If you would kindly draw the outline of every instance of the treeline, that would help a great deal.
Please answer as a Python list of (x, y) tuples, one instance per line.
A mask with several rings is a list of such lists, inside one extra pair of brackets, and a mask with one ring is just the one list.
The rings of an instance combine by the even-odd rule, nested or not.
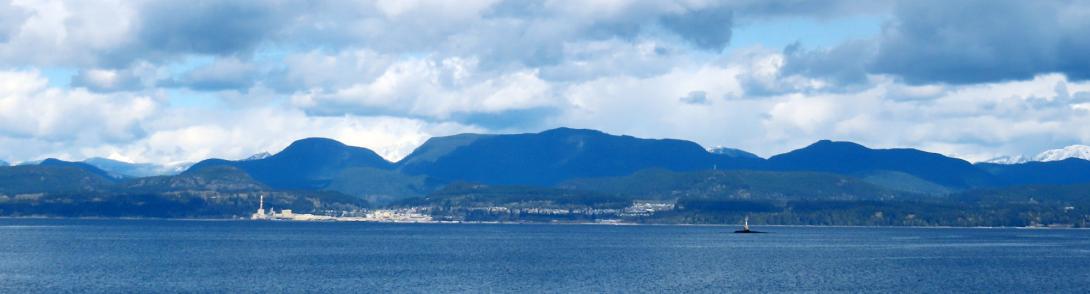
[[(433, 216), (440, 219), (473, 221), (548, 222), (558, 221), (567, 222), (594, 221), (600, 219), (621, 219), (628, 222), (670, 224), (736, 224), (749, 215), (753, 223), (783, 225), (921, 226), (1056, 226), (1090, 227), (1090, 203), (1081, 193), (1087, 187), (1021, 187), (992, 190), (982, 190), (939, 196), (902, 197), (898, 199), (884, 199), (880, 197), (847, 197), (842, 194), (828, 193), (826, 199), (807, 197), (784, 197), (785, 193), (773, 194), (754, 191), (741, 198), (736, 190), (720, 189), (718, 194), (707, 192), (701, 194), (669, 193), (661, 197), (649, 197), (644, 193), (633, 195), (571, 189), (457, 184), (428, 196), (404, 201), (394, 206), (424, 206), (432, 208)], [(640, 201), (674, 202), (674, 209), (650, 214), (587, 215), (582, 212), (591, 209), (622, 209)], [(569, 214), (522, 213), (525, 208), (559, 209), (574, 212)], [(479, 208), (502, 207), (510, 211), (486, 211)]]
[(175, 191), (168, 193), (118, 193), (114, 192), (94, 193), (24, 194), (16, 196), (0, 195), (0, 216), (15, 217), (41, 216), (52, 217), (94, 217), (193, 218), (234, 218), (247, 217), (257, 209), (261, 195), (265, 195), (265, 208), (293, 209), (299, 212), (352, 210), (369, 207), (368, 203), (361, 199), (334, 192), (314, 191), (259, 191), (226, 193), (205, 191)]
[[(783, 225), (889, 226), (1023, 227), (1028, 226), (1067, 226), (1083, 228), (1090, 227), (1090, 220), (1085, 209), (1067, 209), (1063, 207), (1037, 205), (977, 206), (964, 203), (955, 203), (851, 201), (791, 201), (787, 202), (680, 200), (674, 210), (657, 212), (646, 215), (588, 215), (581, 212), (591, 207), (573, 207), (569, 205), (553, 205), (547, 201), (492, 204), (501, 207), (508, 207), (510, 211), (492, 211), (456, 206), (435, 206), (431, 212), (436, 219), (468, 221), (535, 222), (588, 222), (606, 219), (616, 219), (628, 222), (654, 224), (740, 224), (743, 218), (748, 216), (752, 224)], [(570, 210), (571, 214), (548, 214), (519, 212), (529, 204), (536, 204), (543, 209), (553, 208)]]

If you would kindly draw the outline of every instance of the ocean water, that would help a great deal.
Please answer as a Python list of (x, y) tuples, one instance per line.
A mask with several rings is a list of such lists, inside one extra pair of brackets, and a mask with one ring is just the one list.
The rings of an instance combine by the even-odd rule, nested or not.
[(0, 219), (0, 293), (124, 292), (329, 292), (559, 292), (972, 292), (1090, 293), (1090, 230), (784, 227), (758, 227), (772, 234), (732, 234), (734, 227), (684, 226), (414, 224), (258, 222), (235, 221), (89, 220), (48, 220)]

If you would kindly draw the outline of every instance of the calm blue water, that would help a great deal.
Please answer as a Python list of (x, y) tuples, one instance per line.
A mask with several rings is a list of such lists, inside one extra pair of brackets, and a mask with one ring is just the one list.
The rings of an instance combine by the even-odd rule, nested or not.
[(87, 220), (42, 220), (0, 219), (0, 293), (46, 292), (556, 292), (778, 292), (782, 291), (919, 292), (1090, 292), (1090, 231), (1074, 230), (774, 227), (772, 234), (732, 235), (733, 227), (658, 226), (386, 224), (211, 221)]

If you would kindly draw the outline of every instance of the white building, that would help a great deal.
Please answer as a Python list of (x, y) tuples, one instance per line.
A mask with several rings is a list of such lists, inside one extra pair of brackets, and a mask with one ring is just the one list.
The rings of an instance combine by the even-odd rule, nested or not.
[[(256, 212), (251, 215), (251, 219), (254, 220), (264, 220), (269, 219), (269, 215), (267, 214), (266, 213), (263, 207), (264, 199), (264, 195), (261, 195), (260, 198), (259, 203), (259, 207)], [(270, 213), (271, 215), (271, 210)]]

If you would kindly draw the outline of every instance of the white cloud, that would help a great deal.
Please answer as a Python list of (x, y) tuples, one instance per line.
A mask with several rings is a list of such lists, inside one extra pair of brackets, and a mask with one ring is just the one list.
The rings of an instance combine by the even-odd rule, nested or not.
[(163, 78), (166, 74), (162, 69), (148, 62), (137, 62), (126, 68), (121, 69), (99, 68), (85, 68), (79, 71), (75, 76), (71, 77), (70, 87), (81, 87), (92, 91), (99, 92), (138, 91), (148, 89), (156, 86), (156, 81)]
[[(153, 132), (143, 139), (118, 147), (127, 156), (139, 161), (173, 162), (196, 161), (212, 157), (239, 159), (260, 152), (278, 152), (295, 140), (310, 137), (325, 137), (334, 139), (350, 145), (369, 148), (391, 161), (399, 160), (428, 138), (434, 136), (482, 130), (477, 128), (451, 123), (431, 123), (419, 120), (384, 116), (366, 117), (351, 116), (331, 117), (308, 117), (302, 111), (273, 107), (265, 107), (222, 113), (208, 120), (195, 118), (205, 123), (188, 121)], [(189, 115), (185, 113), (176, 113), (181, 116)]]
[(337, 115), (347, 113), (379, 113), (440, 119), (449, 119), (452, 115), (460, 113), (492, 113), (513, 110), (553, 106), (557, 101), (552, 95), (550, 85), (539, 78), (536, 70), (523, 70), (496, 74), (479, 71), (476, 59), (448, 58), (442, 60), (424, 59), (412, 59), (391, 63), (384, 72), (373, 79), (330, 91), (313, 90), (309, 92), (297, 94), (292, 97), (293, 105), (315, 113)]
[[(1056, 74), (1038, 75), (1029, 80), (963, 84), (906, 84), (896, 76), (867, 74), (861, 63), (839, 64), (865, 59), (867, 40), (829, 49), (730, 48), (727, 54), (714, 48), (723, 45), (734, 24), (755, 25), (767, 18), (822, 18), (887, 10), (889, 3), (823, 2), (787, 7), (762, 1), (592, 1), (575, 5), (562, 1), (349, 1), (281, 2), (223, 1), (191, 5), (187, 2), (151, 1), (12, 1), (9, 8), (0, 0), (0, 143), (0, 157), (14, 162), (54, 155), (74, 159), (96, 156), (158, 162), (196, 161), (207, 157), (241, 158), (262, 151), (274, 152), (300, 137), (323, 136), (370, 148), (394, 161), (431, 136), (461, 132), (532, 131), (561, 126), (583, 127), (647, 137), (669, 137), (742, 148), (768, 157), (825, 138), (855, 141), (877, 147), (916, 147), (977, 160), (1004, 154), (1034, 154), (1041, 150), (1090, 141), (1090, 83)], [(69, 68), (77, 72), (68, 88), (63, 86), (65, 76), (46, 81), (48, 68)], [(215, 106), (176, 106), (186, 98), (169, 95), (207, 96)], [(709, 26), (692, 26), (684, 17), (711, 16)], [(1062, 18), (1076, 19), (1085, 12), (1074, 11)]]
[[(694, 140), (709, 145), (735, 146), (767, 156), (801, 147), (820, 139), (849, 140), (880, 148), (918, 148), (981, 161), (997, 154), (1031, 154), (1050, 147), (1086, 142), (1090, 113), (1080, 110), (1077, 95), (1090, 92), (1090, 83), (1069, 81), (1061, 75), (1042, 75), (1032, 80), (957, 86), (949, 85), (905, 85), (887, 76), (870, 76), (868, 83), (851, 90), (823, 91), (812, 82), (806, 82), (803, 90), (796, 89), (777, 94), (754, 97), (743, 94), (748, 83), (763, 77), (769, 85), (794, 85), (780, 79), (777, 52), (739, 54), (725, 63), (706, 64), (702, 67), (677, 66), (669, 73), (647, 77), (620, 76), (570, 84), (560, 94), (573, 106), (552, 122), (556, 125), (569, 125), (604, 129), (611, 132), (656, 137), (676, 137)], [(694, 89), (707, 89), (708, 106), (681, 105), (678, 99)]]
[(796, 130), (805, 134), (813, 133), (830, 123), (836, 110), (835, 98), (831, 97), (809, 97), (799, 94), (792, 94), (786, 99), (775, 104), (769, 111), (768, 129), (785, 132), (785, 134), (779, 134), (776, 139), (786, 139), (781, 137), (794, 135), (794, 131)]
[(13, 7), (26, 11), (29, 16), (18, 28), (10, 33), (7, 42), (0, 42), (0, 63), (20, 65), (71, 66), (95, 65), (100, 59), (100, 54), (108, 54), (120, 44), (126, 44), (132, 32), (137, 12), (126, 1), (98, 1), (94, 2), (49, 0), (43, 1), (27, 1), (17, 0), (12, 2)]
[(139, 138), (144, 131), (140, 122), (155, 114), (159, 107), (157, 100), (150, 97), (129, 95), (111, 96), (91, 93), (81, 89), (67, 90), (48, 87), (46, 79), (36, 72), (2, 71), (0, 75), (0, 134), (16, 137), (29, 137), (50, 140), (87, 140), (97, 142), (125, 141)]
[(36, 72), (9, 72), (0, 72), (0, 141), (5, 147), (0, 153), (0, 157), (21, 161), (52, 157), (74, 160), (96, 157), (124, 158), (128, 161), (168, 163), (200, 160), (211, 157), (240, 158), (262, 151), (278, 151), (294, 140), (309, 137), (330, 137), (351, 145), (369, 147), (390, 160), (400, 159), (429, 137), (470, 131), (483, 132), (480, 128), (453, 123), (431, 122), (415, 119), (384, 116), (352, 116), (309, 117), (301, 110), (276, 106), (256, 106), (240, 109), (164, 109), (158, 99), (130, 94), (96, 94), (82, 89), (66, 90), (49, 87), (46, 80)]
[(311, 51), (289, 54), (283, 58), (283, 66), (273, 74), (268, 86), (287, 92), (302, 91), (328, 91), (348, 87), (361, 81), (370, 81), (385, 73), (386, 71), (396, 59), (391, 56), (380, 54), (372, 50), (361, 49), (345, 50), (330, 54), (318, 51)]
[(228, 57), (215, 59), (212, 63), (195, 68), (183, 74), (178, 78), (162, 82), (164, 86), (179, 87), (186, 87), (191, 89), (209, 91), (232, 90), (246, 91), (261, 77), (261, 73), (256, 65), (242, 61), (236, 58)]

